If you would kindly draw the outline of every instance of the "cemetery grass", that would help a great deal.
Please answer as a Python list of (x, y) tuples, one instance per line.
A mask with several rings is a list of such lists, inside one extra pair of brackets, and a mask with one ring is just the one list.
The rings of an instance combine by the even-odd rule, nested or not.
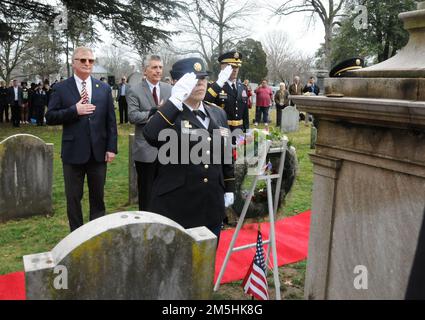
[[(19, 128), (12, 128), (11, 123), (1, 123), (0, 128), (0, 141), (12, 135), (20, 133), (32, 134), (42, 139), (47, 143), (54, 143), (53, 205), (54, 214), (50, 216), (43, 215), (0, 223), (0, 275), (23, 270), (22, 256), (49, 251), (62, 239), (69, 234), (69, 229), (66, 211), (62, 166), (60, 155), (61, 138), (62, 130), (61, 126), (46, 126), (40, 127), (29, 125), (23, 125)], [(288, 134), (291, 143), (296, 149), (299, 162), (299, 171), (294, 185), (285, 202), (278, 212), (278, 219), (287, 216), (292, 216), (310, 209), (312, 188), (312, 165), (309, 159), (310, 127), (300, 123), (300, 131)], [(128, 135), (134, 132), (134, 126), (129, 124), (119, 124), (118, 154), (115, 160), (108, 166), (107, 181), (105, 187), (105, 200), (107, 211), (111, 213), (138, 209), (137, 205), (130, 205), (128, 199)], [(302, 299), (306, 265), (306, 260), (279, 268), (282, 298), (287, 299)], [(243, 293), (239, 280), (238, 282), (222, 285), (219, 291), (214, 293), (213, 299), (251, 299)], [(85, 222), (88, 222), (88, 192), (86, 185), (82, 202)], [(268, 277), (271, 297), (274, 298), (274, 289), (272, 272)], [(275, 121), (274, 109), (270, 113), (274, 125)], [(250, 109), (250, 119), (254, 118), (254, 109)]]

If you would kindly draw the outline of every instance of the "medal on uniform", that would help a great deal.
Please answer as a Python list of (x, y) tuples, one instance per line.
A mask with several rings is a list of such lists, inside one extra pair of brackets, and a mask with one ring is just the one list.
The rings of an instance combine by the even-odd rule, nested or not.
[(222, 90), (219, 95), (219, 99), (225, 100), (226, 98), (227, 100), (227, 93), (223, 90)]
[(185, 120), (183, 121), (182, 122), (182, 128), (181, 130), (183, 134), (190, 134), (190, 130), (192, 127), (190, 123), (188, 122), (190, 121)]
[(184, 128), (190, 128), (188, 129), (192, 128), (192, 127), (189, 121), (185, 120), (184, 120), (183, 124)]
[(224, 127), (219, 126), (221, 127), (219, 127), (220, 133), (220, 135), (223, 137), (227, 137), (229, 136), (229, 132), (230, 130)]

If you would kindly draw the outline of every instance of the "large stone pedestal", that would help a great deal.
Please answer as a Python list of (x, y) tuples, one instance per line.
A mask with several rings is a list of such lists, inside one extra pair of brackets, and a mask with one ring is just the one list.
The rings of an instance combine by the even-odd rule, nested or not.
[[(425, 71), (424, 55), (425, 13), (424, 9), (400, 15), (411, 35), (409, 45), (400, 52), (400, 56), (382, 64), (356, 72), (361, 78), (337, 78), (325, 80), (326, 93), (343, 93), (345, 98), (311, 97), (292, 97), (300, 110), (312, 114), (319, 121), (316, 151), (311, 156), (314, 166), (314, 178), (311, 229), (305, 291), (306, 299), (404, 299), (418, 243), (418, 238), (425, 211), (425, 97), (424, 93)], [(419, 60), (409, 62), (404, 69), (405, 57), (421, 56)]]
[[(314, 165), (314, 179), (311, 228), (305, 296), (309, 299), (403, 299), (413, 260), (425, 206), (425, 127), (425, 103), (394, 100), (352, 98), (334, 99), (323, 97), (299, 97), (296, 102), (299, 108), (314, 115), (319, 121), (318, 135), (315, 154), (310, 155)], [(358, 265), (366, 267), (368, 279), (368, 290), (356, 289), (354, 282), (358, 274), (353, 272)]]

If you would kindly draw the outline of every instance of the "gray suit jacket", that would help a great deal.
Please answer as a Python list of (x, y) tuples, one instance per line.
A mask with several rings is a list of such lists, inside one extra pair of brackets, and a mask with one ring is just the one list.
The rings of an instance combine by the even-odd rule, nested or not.
[[(146, 80), (143, 81), (126, 90), (126, 98), (128, 106), (128, 114), (130, 123), (135, 124), (135, 137), (133, 147), (133, 160), (141, 162), (146, 162), (150, 163), (156, 160), (158, 152), (157, 148), (151, 146), (146, 140), (142, 132), (145, 125), (148, 121), (150, 110), (154, 107), (156, 107), (148, 84)], [(159, 82), (160, 90), (160, 101), (166, 102), (170, 98), (172, 86), (163, 82)]]

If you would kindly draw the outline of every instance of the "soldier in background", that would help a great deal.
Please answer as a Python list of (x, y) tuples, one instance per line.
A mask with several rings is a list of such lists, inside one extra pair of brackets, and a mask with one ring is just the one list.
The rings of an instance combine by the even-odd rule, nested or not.
[(218, 80), (210, 85), (207, 91), (205, 101), (213, 103), (223, 108), (227, 115), (229, 127), (232, 131), (236, 129), (241, 129), (245, 132), (249, 127), (249, 118), (248, 95), (246, 86), (236, 80), (237, 78), (242, 61), (242, 54), (236, 51), (232, 51), (223, 54), (217, 59), (221, 66), (221, 72), (219, 73)]

